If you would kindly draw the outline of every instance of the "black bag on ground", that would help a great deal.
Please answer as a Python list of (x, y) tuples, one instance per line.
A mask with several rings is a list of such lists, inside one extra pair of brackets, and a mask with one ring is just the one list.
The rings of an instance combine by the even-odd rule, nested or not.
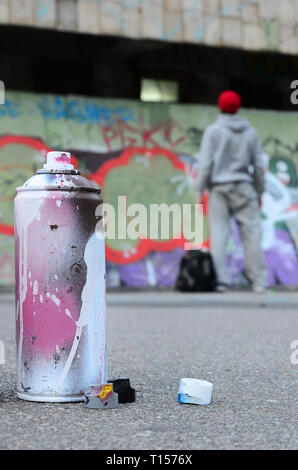
[(210, 253), (202, 250), (188, 250), (181, 260), (179, 274), (176, 281), (175, 290), (183, 292), (213, 292), (216, 286), (216, 276), (213, 261)]

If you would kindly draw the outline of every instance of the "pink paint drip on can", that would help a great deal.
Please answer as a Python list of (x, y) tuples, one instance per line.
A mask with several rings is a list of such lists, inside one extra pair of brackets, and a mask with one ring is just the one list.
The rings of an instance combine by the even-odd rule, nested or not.
[(82, 176), (70, 163), (70, 154), (66, 152), (49, 152), (45, 166), (18, 189), (15, 202), (16, 316), (17, 372), (17, 393), (19, 398), (31, 401), (58, 402), (84, 401), (84, 393), (91, 384), (107, 383), (106, 348), (105, 262), (105, 246), (103, 230), (103, 202), (100, 188), (94, 183)]

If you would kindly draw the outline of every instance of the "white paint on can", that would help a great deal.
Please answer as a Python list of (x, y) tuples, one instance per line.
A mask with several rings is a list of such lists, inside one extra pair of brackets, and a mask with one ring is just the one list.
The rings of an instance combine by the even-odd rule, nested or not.
[(38, 294), (39, 286), (38, 282), (36, 279), (33, 284), (33, 295), (37, 295)]
[(72, 346), (63, 371), (57, 382), (57, 389), (59, 390), (64, 382), (68, 374), (77, 352), (83, 328), (87, 326), (88, 343), (90, 351), (90, 359), (86, 364), (88, 371), (88, 377), (90, 377), (90, 383), (106, 383), (107, 379), (106, 352), (106, 319), (105, 296), (105, 289), (102, 288), (105, 282), (105, 243), (103, 239), (99, 239), (94, 233), (89, 239), (85, 247), (84, 258), (87, 268), (87, 273), (86, 282), (81, 295), (82, 303), (79, 319), (76, 323), (76, 330)]
[(58, 298), (53, 294), (51, 297), (52, 300), (59, 308), (60, 304), (60, 299)]

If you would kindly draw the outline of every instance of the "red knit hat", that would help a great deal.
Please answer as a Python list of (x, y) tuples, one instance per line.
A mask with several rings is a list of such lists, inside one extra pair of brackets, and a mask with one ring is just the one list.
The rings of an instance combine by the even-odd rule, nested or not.
[(219, 95), (218, 102), (218, 106), (220, 110), (226, 113), (234, 114), (237, 112), (241, 105), (241, 98), (239, 94), (231, 90), (227, 90), (223, 92)]

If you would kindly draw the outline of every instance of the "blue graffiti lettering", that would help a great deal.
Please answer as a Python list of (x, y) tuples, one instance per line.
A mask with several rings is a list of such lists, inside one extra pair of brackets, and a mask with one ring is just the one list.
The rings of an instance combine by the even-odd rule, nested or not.
[(64, 102), (62, 98), (58, 96), (56, 96), (54, 100), (55, 106), (55, 119), (58, 120), (62, 118), (67, 119), (69, 118), (69, 116)]
[[(134, 112), (130, 109), (124, 106), (114, 107), (107, 107), (88, 100), (81, 100), (66, 98), (58, 96), (44, 96), (36, 102), (37, 109), (44, 119), (58, 121), (62, 119), (73, 121), (79, 124), (83, 124), (87, 123), (111, 126), (117, 117), (126, 122), (134, 121)], [(26, 110), (22, 109), (22, 104), (6, 99), (6, 103), (0, 107), (0, 118), (5, 117), (16, 118), (22, 116)], [(36, 111), (32, 108), (31, 112)]]
[(20, 104), (9, 100), (6, 100), (4, 104), (0, 106), (0, 117), (4, 117), (7, 116), (11, 118), (16, 118), (22, 115), (22, 113), (20, 109)]
[(44, 119), (52, 119), (54, 118), (53, 111), (52, 112), (50, 101), (48, 97), (44, 97), (43, 100), (37, 103), (38, 108), (42, 115)]
[(84, 114), (80, 108), (79, 104), (76, 100), (72, 100), (67, 102), (67, 112), (69, 119), (71, 119), (80, 124), (85, 123), (88, 119), (86, 115)]

